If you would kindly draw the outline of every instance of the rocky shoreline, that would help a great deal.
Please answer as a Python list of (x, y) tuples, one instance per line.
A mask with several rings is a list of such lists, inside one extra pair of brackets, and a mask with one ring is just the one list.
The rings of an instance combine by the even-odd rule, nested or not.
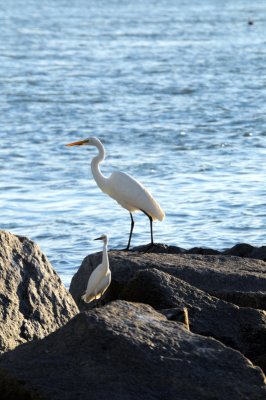
[[(188, 250), (160, 244), (147, 253), (145, 245), (130, 251), (109, 251), (112, 282), (99, 307), (95, 308), (93, 303), (85, 304), (81, 299), (91, 272), (101, 260), (101, 253), (92, 254), (85, 258), (72, 280), (69, 292), (65, 289), (60, 279), (39, 247), (29, 239), (0, 230), (0, 308), (2, 316), (0, 326), (0, 387), (1, 399), (61, 400), (106, 398), (111, 400), (144, 399), (207, 400), (234, 399), (261, 400), (266, 398), (266, 265), (266, 246), (258, 248), (245, 244), (239, 244), (223, 252), (210, 249), (195, 248)], [(188, 311), (190, 331), (181, 321), (184, 308)]]

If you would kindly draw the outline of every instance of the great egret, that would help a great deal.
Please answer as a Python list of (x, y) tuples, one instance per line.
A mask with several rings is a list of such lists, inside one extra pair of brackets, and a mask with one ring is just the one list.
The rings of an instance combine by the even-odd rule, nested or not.
[(111, 272), (109, 268), (108, 252), (107, 251), (108, 239), (107, 235), (103, 235), (99, 237), (94, 240), (103, 240), (103, 248), (102, 263), (100, 264), (94, 269), (89, 278), (86, 291), (82, 298), (86, 303), (99, 299), (102, 296), (109, 286), (111, 282)]
[(132, 214), (135, 211), (141, 211), (149, 218), (150, 222), (151, 245), (153, 245), (153, 228), (152, 223), (154, 220), (158, 220), (162, 221), (165, 215), (161, 207), (152, 196), (150, 192), (139, 182), (127, 174), (119, 171), (113, 172), (108, 178), (103, 175), (100, 170), (99, 165), (105, 158), (105, 150), (103, 145), (99, 139), (95, 137), (89, 137), (91, 138), (67, 144), (67, 146), (80, 146), (87, 145), (96, 147), (98, 150), (98, 155), (91, 160), (91, 168), (93, 176), (100, 189), (118, 202), (121, 206), (129, 211), (131, 219), (131, 228), (128, 243), (126, 250), (129, 250), (134, 224), (134, 220)]

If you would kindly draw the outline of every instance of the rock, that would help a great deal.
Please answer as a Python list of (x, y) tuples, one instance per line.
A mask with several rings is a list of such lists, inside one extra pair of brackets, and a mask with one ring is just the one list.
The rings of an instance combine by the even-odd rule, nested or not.
[(187, 254), (193, 254), (210, 255), (215, 255), (222, 254), (219, 251), (207, 248), (206, 248), (195, 247), (190, 249), (185, 252)]
[[(161, 399), (166, 398), (170, 400), (224, 400), (264, 400), (266, 396), (265, 378), (260, 369), (253, 366), (242, 354), (227, 347), (214, 339), (194, 334), (185, 329), (182, 324), (168, 320), (149, 306), (121, 301), (116, 301), (104, 307), (78, 314), (63, 327), (42, 340), (27, 343), (0, 357), (0, 385), (1, 399), (6, 400), (12, 398), (20, 400), (18, 392), (30, 393), (32, 400), (43, 399), (50, 400), (97, 399), (134, 400)], [(9, 392), (4, 391), (8, 388)]]
[(158, 243), (152, 246), (150, 244), (137, 246), (131, 249), (130, 251), (133, 252), (140, 252), (159, 253), (176, 254), (185, 253), (186, 251), (186, 249), (180, 247), (174, 246), (163, 244)]
[[(108, 301), (119, 298), (119, 294), (125, 285), (134, 275), (139, 270), (155, 268), (178, 278), (212, 295), (240, 306), (258, 308), (266, 310), (266, 277), (265, 273), (266, 265), (263, 261), (232, 256), (220, 255), (176, 254), (162, 253), (164, 254), (117, 251), (110, 251), (109, 256), (110, 266), (112, 273), (112, 283), (104, 298)], [(70, 287), (70, 292), (81, 310), (88, 309), (85, 303), (81, 301), (81, 295), (85, 291), (88, 279), (92, 271), (101, 262), (101, 253), (95, 253), (85, 258), (82, 263), (79, 269), (72, 279)]]
[[(266, 286), (265, 265), (264, 261), (221, 255), (174, 254), (163, 253), (162, 254), (110, 251), (109, 255), (110, 267), (112, 271), (112, 283), (102, 302), (122, 299), (149, 304), (172, 319), (177, 319), (177, 315), (182, 318), (182, 308), (188, 307), (190, 329), (194, 332), (213, 337), (227, 345), (242, 352), (255, 363), (263, 368), (265, 367), (266, 347), (266, 326), (265, 313), (258, 309), (266, 309)], [(71, 282), (70, 291), (81, 310), (90, 309), (94, 307), (93, 303), (88, 306), (80, 300), (81, 293), (85, 290), (88, 278), (91, 272), (100, 261), (101, 253), (97, 253), (86, 257)]]
[(134, 247), (131, 251), (136, 252), (143, 252), (154, 253), (159, 254), (157, 253), (176, 254), (200, 254), (204, 255), (217, 254), (222, 254), (219, 251), (208, 248), (195, 247), (188, 250), (185, 249), (180, 247), (169, 245), (171, 246), (169, 246), (165, 244), (156, 244), (152, 246), (149, 244), (145, 245), (143, 245)]
[(256, 358), (254, 358), (254, 361), (255, 365), (261, 366), (260, 367), (264, 372), (265, 374), (266, 368), (266, 353), (262, 354), (258, 354)]
[(48, 260), (35, 243), (25, 237), (17, 236), (5, 231), (0, 231), (0, 310), (1, 314), (0, 329), (0, 353), (14, 348), (20, 344), (36, 338), (41, 338), (57, 329), (63, 325), (78, 312), (76, 305), (72, 297), (62, 284), (60, 279), (51, 266)]
[(240, 257), (257, 259), (261, 260), (266, 261), (266, 246), (256, 247), (245, 243), (241, 243), (234, 246), (230, 249), (227, 249), (223, 251), (213, 250), (215, 249), (207, 248), (195, 247), (187, 250), (176, 246), (170, 246), (163, 244), (157, 244), (153, 246), (147, 245), (138, 246), (132, 249), (132, 251), (143, 252), (156, 253), (179, 254), (191, 254), (212, 255), (216, 255), (220, 254), (237, 256)]
[(260, 363), (257, 355), (266, 354), (266, 315), (263, 311), (250, 308), (242, 308), (221, 300), (206, 293), (177, 278), (166, 273), (155, 269), (138, 270), (133, 278), (126, 285), (120, 294), (120, 298), (129, 301), (133, 301), (148, 304), (165, 315), (171, 320), (179, 318), (180, 312), (184, 307), (188, 307), (189, 325), (192, 332), (206, 336), (210, 336), (219, 340), (225, 344), (235, 349), (240, 351), (253, 362), (257, 362), (259, 366), (264, 367), (264, 363)]
[(252, 246), (248, 244), (242, 243), (243, 244), (238, 244), (231, 248), (223, 252), (223, 254), (228, 255), (232, 255), (240, 257), (250, 258), (259, 259), (265, 261), (266, 261), (266, 246), (256, 247)]

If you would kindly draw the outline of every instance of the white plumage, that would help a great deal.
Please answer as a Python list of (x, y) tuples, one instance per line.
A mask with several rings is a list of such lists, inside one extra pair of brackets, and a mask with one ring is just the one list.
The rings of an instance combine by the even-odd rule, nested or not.
[(108, 250), (107, 252), (108, 239), (107, 235), (103, 235), (95, 240), (103, 240), (103, 248), (102, 263), (100, 264), (94, 269), (89, 278), (86, 291), (82, 297), (83, 300), (88, 303), (92, 301), (100, 298), (105, 292), (109, 286), (111, 282), (111, 272), (109, 267)]
[(152, 223), (154, 220), (158, 220), (162, 221), (165, 215), (161, 207), (148, 190), (139, 182), (127, 174), (119, 171), (113, 172), (107, 179), (101, 172), (99, 166), (105, 157), (105, 152), (104, 147), (100, 140), (94, 136), (90, 138), (68, 144), (67, 146), (87, 145), (94, 146), (98, 149), (98, 155), (92, 159), (91, 165), (92, 173), (96, 182), (102, 191), (117, 201), (121, 206), (129, 211), (131, 219), (131, 228), (127, 248), (129, 250), (134, 223), (132, 212), (141, 211), (148, 216), (150, 221), (151, 245), (153, 245), (153, 236)]
[(153, 220), (163, 220), (164, 216), (164, 213), (159, 204), (155, 200), (152, 196), (150, 192), (139, 182), (127, 174), (119, 171), (114, 171), (108, 179), (109, 181), (109, 189), (106, 193), (111, 197), (115, 199), (121, 206), (131, 212), (140, 211), (138, 210), (144, 211), (151, 216)]

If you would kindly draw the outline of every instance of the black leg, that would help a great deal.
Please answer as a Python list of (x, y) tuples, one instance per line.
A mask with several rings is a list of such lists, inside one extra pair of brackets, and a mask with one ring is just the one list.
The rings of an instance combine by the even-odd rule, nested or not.
[(143, 210), (140, 210), (149, 218), (150, 224), (150, 228), (151, 240), (150, 247), (154, 245), (153, 236), (153, 226), (152, 224), (153, 220), (151, 216)]
[(129, 250), (130, 246), (131, 239), (134, 226), (134, 220), (131, 212), (130, 211), (131, 223), (131, 228), (129, 238), (128, 244), (126, 250)]
[(150, 226), (151, 240), (151, 245), (153, 245), (154, 244), (153, 239), (153, 228), (152, 221), (153, 223), (152, 217), (148, 216), (150, 221)]

